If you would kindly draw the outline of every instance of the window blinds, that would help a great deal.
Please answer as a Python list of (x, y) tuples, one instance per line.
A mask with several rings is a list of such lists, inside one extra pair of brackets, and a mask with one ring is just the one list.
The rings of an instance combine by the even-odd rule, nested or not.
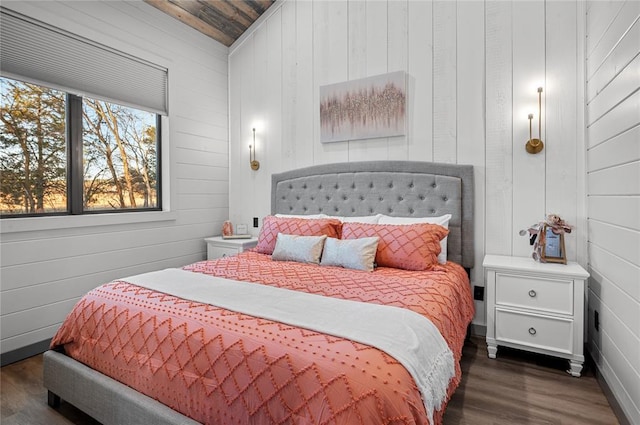
[(167, 102), (168, 73), (167, 69), (22, 15), (2, 7), (0, 11), (0, 71), (3, 76), (20, 79), (77, 94), (137, 108), (164, 115), (168, 113)]

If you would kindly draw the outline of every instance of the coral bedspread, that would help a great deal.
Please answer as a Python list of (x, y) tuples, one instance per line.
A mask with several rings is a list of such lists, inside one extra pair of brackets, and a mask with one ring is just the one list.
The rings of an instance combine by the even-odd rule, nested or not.
[[(418, 390), (410, 375), (400, 363), (380, 350), (355, 342), (162, 294), (122, 281), (115, 281), (96, 288), (78, 302), (52, 341), (52, 348), (63, 346), (68, 355), (202, 423), (274, 424), (281, 423), (335, 423), (339, 424), (428, 423), (426, 412)], [(449, 387), (449, 395), (456, 389), (460, 378), (459, 361), (467, 327), (473, 316), (473, 303), (466, 271), (456, 264), (448, 263), (437, 271), (407, 271), (380, 267), (372, 273), (297, 263), (272, 261), (270, 256), (246, 251), (238, 256), (192, 264), (184, 270), (269, 285), (339, 298), (408, 308), (430, 319), (440, 331), (456, 357), (456, 375)], [(443, 408), (435, 414), (434, 422), (441, 423)]]

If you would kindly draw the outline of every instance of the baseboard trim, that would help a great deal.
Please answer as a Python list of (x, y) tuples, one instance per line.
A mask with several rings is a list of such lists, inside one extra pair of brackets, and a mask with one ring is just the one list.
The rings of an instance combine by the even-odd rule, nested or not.
[(486, 337), (486, 325), (482, 325), (474, 324), (473, 323), (469, 326), (471, 327), (471, 334), (475, 336)]
[(606, 381), (605, 377), (600, 371), (596, 363), (593, 361), (594, 374), (596, 379), (609, 403), (612, 410), (614, 414), (618, 420), (620, 425), (632, 425), (631, 421), (627, 417), (624, 411), (619, 403), (615, 397), (613, 392)]
[(48, 350), (50, 345), (51, 339), (47, 339), (15, 350), (0, 354), (0, 364), (2, 367), (25, 359), (42, 353)]

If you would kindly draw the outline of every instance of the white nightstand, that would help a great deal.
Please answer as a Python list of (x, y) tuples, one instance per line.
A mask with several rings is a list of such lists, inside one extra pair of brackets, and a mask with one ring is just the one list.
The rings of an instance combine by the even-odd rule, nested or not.
[(220, 236), (205, 238), (205, 242), (207, 243), (207, 259), (210, 260), (235, 255), (256, 246), (258, 240), (255, 236), (249, 239), (224, 239)]
[(576, 377), (580, 376), (583, 365), (585, 280), (590, 276), (579, 264), (570, 262), (566, 265), (537, 262), (530, 258), (490, 255), (486, 255), (483, 264), (487, 274), (486, 288), (487, 298), (487, 328), (486, 339), (489, 358), (496, 358), (497, 348), (500, 345), (569, 359), (570, 368), (567, 372)]

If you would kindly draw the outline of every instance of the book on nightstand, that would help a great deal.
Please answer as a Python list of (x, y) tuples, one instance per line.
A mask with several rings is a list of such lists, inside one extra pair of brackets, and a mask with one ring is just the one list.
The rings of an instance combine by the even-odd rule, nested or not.
[(222, 238), (226, 240), (229, 239), (249, 239), (253, 236), (249, 234), (235, 234), (233, 235), (223, 235)]

